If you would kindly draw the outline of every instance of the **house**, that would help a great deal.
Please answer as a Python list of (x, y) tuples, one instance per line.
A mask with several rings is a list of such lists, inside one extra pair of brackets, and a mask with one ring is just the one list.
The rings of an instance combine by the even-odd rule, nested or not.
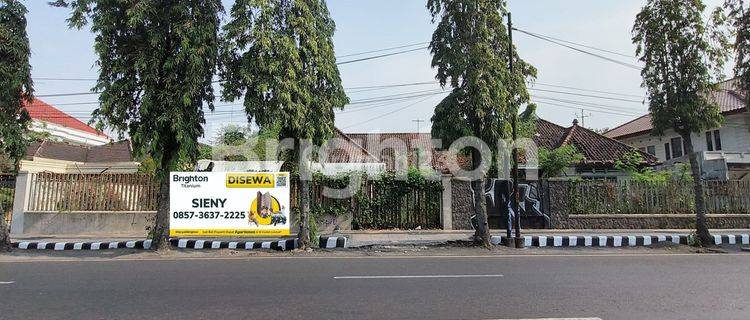
[(89, 146), (49, 140), (32, 142), (27, 149), (26, 156), (20, 161), (19, 172), (26, 173), (51, 172), (56, 173), (136, 173), (140, 164), (133, 159), (131, 146), (128, 140), (103, 145)]
[(646, 166), (658, 164), (658, 159), (652, 155), (578, 125), (578, 121), (574, 120), (571, 126), (566, 128), (542, 119), (537, 119), (536, 132), (533, 139), (538, 147), (553, 150), (566, 145), (572, 145), (583, 155), (584, 160), (575, 164), (565, 172), (565, 176), (587, 179), (616, 179), (625, 178), (628, 174), (617, 169), (615, 163), (629, 153), (636, 152), (640, 153)]
[[(575, 164), (565, 172), (565, 176), (573, 176), (590, 179), (598, 178), (605, 179), (615, 179), (628, 175), (615, 169), (615, 162), (627, 154), (633, 152), (640, 152), (644, 159), (644, 165), (655, 165), (659, 160), (649, 154), (580, 126), (574, 120), (572, 126), (566, 128), (542, 119), (537, 119), (537, 132), (532, 139), (538, 147), (552, 150), (567, 145), (573, 145), (586, 159)], [(446, 163), (446, 150), (449, 146), (440, 146), (436, 145), (430, 133), (345, 133), (349, 137), (364, 149), (386, 165), (386, 170), (395, 172), (398, 168), (405, 167), (432, 168), (440, 172), (449, 173), (449, 167)], [(458, 167), (468, 168), (469, 158), (463, 155), (457, 155)], [(520, 167), (524, 169), (539, 169), (533, 165), (526, 165), (524, 160)]]
[(25, 103), (24, 107), (29, 114), (32, 120), (30, 127), (31, 131), (43, 133), (47, 133), (51, 139), (74, 144), (95, 146), (110, 143), (111, 139), (107, 135), (100, 131), (93, 128), (87, 124), (43, 101), (35, 98), (31, 103)]
[[(738, 88), (738, 79), (733, 79), (721, 83), (716, 91), (710, 93), (710, 98), (717, 103), (724, 118), (724, 123), (719, 127), (700, 133), (693, 133), (691, 137), (694, 150), (698, 153), (704, 178), (715, 180), (750, 180), (750, 113), (747, 106), (747, 93), (742, 93)], [(676, 163), (688, 163), (683, 140), (674, 130), (668, 130), (659, 136), (654, 135), (650, 113), (640, 117), (608, 131), (605, 136), (635, 147), (656, 157), (666, 166), (670, 166)]]

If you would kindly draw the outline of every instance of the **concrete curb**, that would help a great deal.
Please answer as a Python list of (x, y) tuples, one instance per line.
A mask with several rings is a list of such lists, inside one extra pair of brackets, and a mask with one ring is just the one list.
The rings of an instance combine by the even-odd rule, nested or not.
[(246, 250), (259, 249), (268, 249), (282, 251), (295, 249), (297, 246), (297, 239), (289, 239), (273, 241), (220, 241), (204, 240), (182, 239), (170, 239), (171, 245), (181, 249), (242, 249)]
[[(170, 239), (170, 244), (174, 247), (181, 249), (236, 249), (241, 250), (264, 249), (276, 250), (280, 251), (293, 250), (299, 247), (297, 239), (289, 239), (269, 241), (222, 241), (191, 239)], [(26, 241), (16, 242), (12, 243), (13, 248), (24, 250), (52, 250), (56, 251), (73, 250), (95, 250), (118, 249), (151, 249), (152, 240), (136, 240), (134, 241), (92, 242), (48, 242), (40, 241), (36, 242)], [(347, 247), (347, 237), (319, 236), (319, 247), (330, 249)]]
[[(647, 246), (654, 244), (668, 242), (685, 245), (689, 245), (689, 235), (682, 234), (680, 235), (638, 235), (634, 236), (622, 235), (596, 236), (598, 235), (582, 236), (567, 235), (563, 236), (524, 236), (524, 242), (526, 247), (624, 247)], [(746, 234), (740, 234), (738, 235), (714, 235), (714, 245), (727, 244), (750, 244), (750, 235)], [(505, 245), (507, 241), (505, 236), (492, 236), (491, 243), (495, 245)]]
[(151, 240), (138, 240), (136, 241), (125, 241), (103, 242), (24, 242), (16, 242), (12, 243), (12, 247), (22, 250), (52, 250), (56, 251), (71, 250), (95, 250), (118, 249), (151, 249)]
[(337, 248), (348, 248), (348, 243), (347, 238), (342, 236), (321, 236), (319, 239), (319, 247), (328, 249)]

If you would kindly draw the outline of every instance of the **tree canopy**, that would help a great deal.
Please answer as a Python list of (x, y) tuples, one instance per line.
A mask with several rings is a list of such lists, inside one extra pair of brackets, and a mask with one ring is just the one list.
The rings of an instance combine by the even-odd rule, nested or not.
[(712, 38), (715, 34), (709, 24), (705, 23), (702, 16), (706, 6), (699, 0), (650, 0), (637, 16), (633, 31), (633, 41), (637, 46), (636, 54), (645, 65), (641, 73), (649, 98), (649, 108), (652, 118), (655, 134), (661, 134), (669, 128), (682, 135), (705, 130), (719, 125), (722, 119), (718, 105), (708, 97), (708, 93), (717, 88), (715, 83), (722, 69), (727, 56), (723, 46), (712, 45)]
[(224, 81), (223, 96), (225, 100), (233, 101), (244, 97), (244, 104), (249, 120), (262, 128), (280, 125), (280, 134), (284, 137), (308, 139), (319, 145), (332, 136), (334, 131), (334, 110), (343, 108), (348, 101), (343, 89), (335, 57), (332, 37), (335, 30), (335, 23), (330, 17), (325, 1), (318, 0), (259, 1), (253, 0), (237, 0), (232, 8), (230, 22), (224, 27), (220, 74)]
[(734, 66), (735, 75), (740, 78), (741, 89), (747, 97), (747, 103), (750, 104), (750, 1), (740, 0), (726, 0), (724, 4), (724, 9), (734, 36), (733, 48), (735, 53), (735, 68)]
[(95, 50), (98, 55), (99, 78), (92, 90), (98, 91), (100, 105), (92, 114), (99, 127), (107, 127), (130, 137), (136, 156), (150, 156), (156, 162), (156, 176), (161, 181), (156, 226), (153, 232), (156, 247), (168, 249), (169, 195), (168, 173), (184, 162), (194, 162), (200, 152), (198, 140), (204, 133), (204, 105), (213, 110), (214, 95), (212, 79), (216, 69), (219, 42), (218, 33), (222, 9), (221, 0), (174, 0), (152, 1), (126, 0), (115, 1), (101, 0), (58, 0), (52, 5), (70, 8), (72, 12), (68, 20), (71, 27), (80, 28), (89, 25), (95, 35)]
[[(512, 117), (517, 116), (520, 106), (530, 101), (525, 80), (536, 77), (536, 69), (521, 59), (514, 48), (510, 57), (508, 49), (510, 40), (503, 18), (507, 13), (507, 3), (503, 0), (429, 0), (427, 6), (437, 26), (430, 43), (430, 49), (433, 55), (432, 66), (437, 69), (437, 79), (443, 87), (448, 85), (453, 88), (452, 93), (437, 106), (433, 118), (433, 135), (437, 138), (443, 139), (444, 144), (449, 144), (457, 138), (469, 134), (491, 144), (509, 135)], [(511, 75), (508, 65), (512, 57), (516, 68), (516, 73)]]
[(25, 17), (27, 10), (21, 2), (14, 0), (1, 0), (0, 5), (0, 158), (6, 158), (9, 163), (9, 167), (15, 167), (18, 161), (25, 155), (27, 143), (25, 136), (30, 120), (28, 112), (22, 107), (24, 103), (31, 103), (33, 92), (33, 83), (31, 77), (31, 67), (29, 63), (30, 49), (26, 28), (27, 22)]

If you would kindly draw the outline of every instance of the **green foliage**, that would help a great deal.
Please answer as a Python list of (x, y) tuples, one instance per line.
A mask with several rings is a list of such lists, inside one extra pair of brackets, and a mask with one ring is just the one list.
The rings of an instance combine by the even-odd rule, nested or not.
[[(521, 59), (513, 48), (512, 58), (508, 53), (509, 42), (508, 33), (502, 17), (507, 14), (507, 6), (505, 0), (428, 0), (427, 7), (437, 25), (430, 44), (430, 48), (433, 55), (432, 66), (438, 69), (437, 78), (442, 86), (450, 85), (453, 89), (452, 93), (437, 106), (433, 118), (433, 136), (442, 139), (445, 145), (449, 145), (456, 139), (463, 136), (471, 135), (493, 144), (500, 139), (509, 136), (511, 119), (516, 117), (520, 106), (528, 102), (529, 98), (525, 79), (536, 77), (536, 69)], [(516, 67), (516, 74), (511, 74), (508, 67), (511, 57)]]
[(4, 157), (11, 167), (15, 168), (17, 163), (26, 153), (27, 141), (24, 137), (31, 119), (27, 111), (21, 107), (24, 102), (31, 103), (33, 92), (33, 84), (30, 73), (31, 67), (29, 63), (30, 49), (26, 28), (27, 22), (25, 17), (27, 10), (21, 2), (16, 0), (2, 0), (0, 4), (0, 152)]
[(567, 145), (551, 150), (543, 147), (539, 149), (539, 166), (542, 172), (542, 178), (549, 178), (556, 177), (564, 173), (564, 170), (579, 162), (585, 160), (585, 157), (579, 152), (575, 146), (571, 145)]
[(234, 146), (238, 146), (242, 145), (246, 143), (250, 132), (249, 128), (231, 124), (223, 126), (216, 135), (214, 143), (221, 145)]
[(750, 2), (743, 0), (726, 0), (723, 7), (724, 13), (720, 7), (716, 13), (727, 19), (734, 37), (734, 42), (732, 48), (735, 54), (735, 75), (740, 78), (740, 89), (746, 94), (747, 102), (750, 105)]
[(219, 43), (218, 34), (222, 6), (219, 0), (146, 1), (132, 0), (110, 1), (104, 0), (58, 0), (52, 5), (70, 8), (72, 13), (68, 21), (71, 27), (82, 28), (89, 23), (96, 36), (95, 45), (100, 72), (96, 85), (91, 89), (101, 92), (99, 99), (100, 105), (92, 114), (99, 128), (107, 127), (131, 138), (136, 156), (150, 156), (155, 160), (158, 178), (165, 179), (170, 170), (178, 168), (182, 161), (193, 162), (199, 154), (198, 138), (203, 135), (204, 113), (204, 103), (212, 110), (214, 98), (212, 79), (216, 66)]
[(633, 41), (637, 46), (636, 54), (645, 65), (641, 73), (649, 98), (649, 107), (655, 134), (661, 134), (668, 129), (673, 129), (682, 136), (718, 126), (723, 121), (718, 105), (708, 97), (707, 93), (715, 89), (714, 77), (720, 77), (723, 65), (727, 57), (727, 52), (721, 44), (727, 41), (709, 24), (704, 22), (702, 15), (705, 7), (701, 0), (649, 0), (637, 16), (633, 30)]
[(655, 185), (662, 185), (670, 181), (679, 182), (689, 182), (693, 181), (690, 175), (690, 169), (688, 165), (682, 164), (677, 164), (674, 171), (666, 170), (661, 170), (657, 171), (650, 167), (644, 167), (644, 156), (639, 151), (633, 151), (624, 155), (622, 158), (615, 161), (615, 168), (629, 174), (634, 181)]
[(348, 101), (343, 89), (334, 53), (332, 38), (336, 25), (330, 17), (325, 1), (320, 0), (269, 1), (237, 0), (231, 10), (231, 17), (222, 34), (223, 43), (221, 51), (220, 75), (225, 81), (223, 88), (223, 99), (231, 101), (244, 97), (244, 106), (249, 118), (262, 128), (280, 125), (280, 134), (284, 137), (308, 139), (319, 145), (332, 136), (334, 131), (334, 110), (343, 108)]

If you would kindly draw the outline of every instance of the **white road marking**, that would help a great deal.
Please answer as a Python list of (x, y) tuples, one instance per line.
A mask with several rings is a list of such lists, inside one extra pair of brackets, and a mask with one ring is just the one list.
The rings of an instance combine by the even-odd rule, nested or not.
[(392, 276), (335, 276), (334, 279), (412, 279), (435, 278), (491, 278), (504, 277), (500, 274), (489, 274), (487, 275), (414, 275)]
[(490, 319), (493, 320), (603, 320), (600, 318), (538, 318), (536, 319)]
[(0, 285), (7, 285), (15, 283), (15, 281), (2, 281), (1, 283), (0, 281)]

